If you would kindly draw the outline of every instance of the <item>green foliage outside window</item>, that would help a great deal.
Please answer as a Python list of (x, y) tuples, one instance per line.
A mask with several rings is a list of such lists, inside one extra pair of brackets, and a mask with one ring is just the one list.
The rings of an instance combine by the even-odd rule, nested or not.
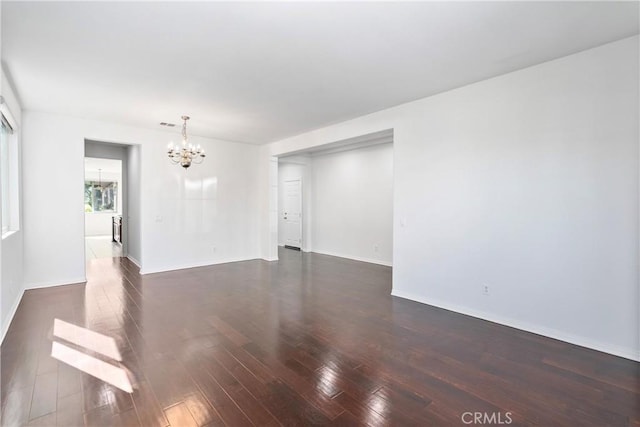
[(117, 198), (117, 182), (110, 182), (85, 181), (85, 189), (84, 193), (85, 197), (85, 212), (116, 212), (117, 208), (116, 204)]

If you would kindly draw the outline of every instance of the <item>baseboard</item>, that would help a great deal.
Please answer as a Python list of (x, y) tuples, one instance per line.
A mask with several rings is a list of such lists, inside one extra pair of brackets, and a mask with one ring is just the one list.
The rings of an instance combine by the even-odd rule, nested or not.
[(540, 326), (517, 320), (459, 306), (452, 304), (425, 298), (421, 296), (393, 289), (391, 295), (455, 312), (472, 317), (510, 327), (520, 330), (555, 339), (583, 347), (640, 362), (640, 351), (629, 348), (623, 348), (592, 340), (588, 338), (577, 336), (550, 328)]
[(21, 301), (23, 297), (24, 293), (24, 288), (20, 293), (19, 297), (16, 300), (12, 306), (10, 310), (10, 314), (7, 319), (8, 319), (8, 321), (4, 327), (2, 327), (2, 329), (0, 337), (0, 344), (2, 344), (7, 333)]
[(260, 259), (258, 256), (254, 258), (231, 258), (222, 260), (218, 260), (214, 262), (209, 262), (190, 264), (176, 265), (168, 267), (162, 267), (154, 269), (141, 270), (139, 274), (143, 275), (159, 273), (180, 270), (193, 268), (204, 267), (222, 264)]
[(358, 257), (336, 253), (316, 250), (312, 250), (309, 252), (325, 255), (343, 258), (349, 259), (362, 262), (386, 266), (388, 267), (392, 267), (392, 263), (388, 263), (383, 261), (371, 259), (370, 258)]
[(141, 265), (140, 261), (139, 261), (130, 255), (127, 255), (126, 258), (130, 260), (133, 263), (139, 268), (141, 269)]
[(44, 288), (74, 284), (82, 283), (86, 283), (87, 280), (86, 277), (81, 277), (77, 278), (64, 280), (58, 280), (28, 284), (25, 286), (25, 290), (28, 290)]

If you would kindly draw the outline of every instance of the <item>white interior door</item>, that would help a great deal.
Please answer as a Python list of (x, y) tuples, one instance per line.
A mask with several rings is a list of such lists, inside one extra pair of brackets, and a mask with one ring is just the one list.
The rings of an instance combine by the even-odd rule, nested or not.
[(297, 248), (301, 248), (302, 240), (302, 191), (301, 180), (297, 179), (284, 181), (284, 198), (282, 215), (284, 220), (284, 241), (285, 245)]

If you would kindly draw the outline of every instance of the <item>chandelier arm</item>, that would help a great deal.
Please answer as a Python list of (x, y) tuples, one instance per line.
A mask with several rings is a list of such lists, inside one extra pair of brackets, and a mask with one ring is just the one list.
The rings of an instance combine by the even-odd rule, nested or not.
[(187, 121), (191, 118), (185, 115), (181, 117), (183, 122), (181, 134), (182, 134), (182, 143), (181, 147), (176, 147), (170, 146), (167, 152), (168, 157), (173, 164), (179, 164), (186, 169), (192, 164), (199, 164), (203, 162), (205, 155), (204, 150), (199, 147), (201, 146), (195, 146), (188, 142), (187, 126)]

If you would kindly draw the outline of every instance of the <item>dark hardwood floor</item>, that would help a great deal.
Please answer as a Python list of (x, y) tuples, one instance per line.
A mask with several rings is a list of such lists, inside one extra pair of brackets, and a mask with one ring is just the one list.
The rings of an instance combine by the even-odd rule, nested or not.
[[(492, 424), (555, 426), (640, 426), (640, 364), (634, 362), (391, 296), (391, 268), (326, 256), (282, 250), (280, 262), (248, 261), (144, 276), (125, 258), (91, 260), (86, 283), (26, 292), (0, 350), (2, 425), (117, 426), (197, 426), (356, 425), (435, 426), (464, 425)], [(52, 358), (52, 325), (55, 318), (114, 337), (134, 386), (134, 393), (128, 393)]]

